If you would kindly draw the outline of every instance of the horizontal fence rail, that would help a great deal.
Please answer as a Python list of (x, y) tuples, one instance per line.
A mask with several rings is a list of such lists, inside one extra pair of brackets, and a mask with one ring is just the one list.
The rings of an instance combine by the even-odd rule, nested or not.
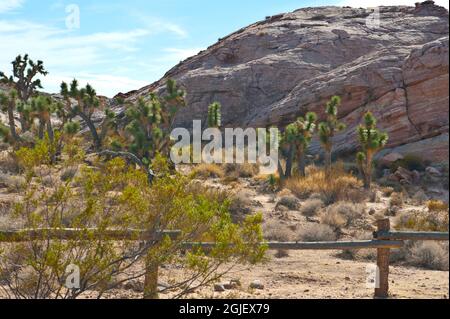
[[(449, 241), (449, 233), (439, 232), (398, 232), (390, 230), (390, 219), (377, 220), (377, 230), (373, 235), (374, 239), (363, 241), (309, 242), (264, 242), (260, 245), (266, 245), (269, 249), (278, 250), (346, 250), (377, 249), (377, 285), (374, 296), (380, 298), (387, 298), (389, 294), (389, 262), (390, 250), (403, 247), (406, 240), (417, 241)], [(158, 242), (168, 235), (172, 240), (180, 239), (181, 231), (176, 230), (172, 231), (124, 230), (104, 229), (92, 229), (29, 229), (0, 231), (0, 243), (13, 243), (28, 242), (38, 240), (99, 240), (122, 241), (151, 241)], [(144, 287), (144, 298), (149, 299), (158, 298), (158, 266), (150, 265), (146, 271)], [(187, 242), (180, 242), (180, 249), (192, 249), (200, 247), (206, 249), (213, 249), (217, 243)]]
[(0, 242), (10, 242), (12, 243), (25, 242), (37, 240), (45, 240), (49, 239), (54, 240), (99, 240), (122, 241), (156, 241), (160, 240), (168, 235), (171, 239), (175, 239), (180, 236), (181, 231), (158, 231), (160, 232), (141, 230), (135, 230), (131, 229), (125, 230), (120, 230), (108, 229), (104, 230), (92, 228), (93, 229), (51, 229), (29, 229), (0, 231)]
[[(387, 248), (400, 248), (404, 246), (403, 241), (368, 240), (370, 241), (353, 241), (331, 242), (271, 242), (261, 243), (273, 250), (277, 249), (284, 250), (343, 250), (364, 249)], [(194, 242), (192, 243), (181, 243), (182, 247), (186, 249), (190, 249), (198, 247), (207, 248), (214, 248), (216, 244), (214, 243), (208, 243)]]
[(374, 238), (381, 240), (399, 240), (404, 241), (402, 240), (423, 241), (449, 241), (449, 233), (439, 232), (400, 232), (383, 231), (374, 233)]

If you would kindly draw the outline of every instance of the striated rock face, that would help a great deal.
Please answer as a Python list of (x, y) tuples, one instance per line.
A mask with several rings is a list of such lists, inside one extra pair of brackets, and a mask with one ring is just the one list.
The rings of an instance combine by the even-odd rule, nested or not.
[[(228, 36), (199, 54), (181, 63), (168, 72), (163, 79), (149, 86), (122, 96), (132, 101), (153, 91), (162, 89), (167, 78), (174, 78), (187, 89), (189, 107), (180, 113), (176, 125), (191, 128), (193, 119), (206, 120), (208, 105), (214, 101), (222, 102), (223, 122), (225, 126), (264, 127), (274, 125), (283, 126), (308, 111), (314, 111), (322, 116), (325, 103), (332, 95), (341, 95), (343, 102), (339, 116), (349, 126), (345, 132), (336, 137), (336, 153), (355, 152), (357, 145), (355, 130), (366, 110), (371, 110), (379, 119), (380, 127), (390, 133), (389, 150), (383, 152), (416, 153), (434, 161), (448, 161), (449, 69), (448, 11), (428, 1), (413, 7), (400, 6), (390, 7), (380, 7), (380, 24), (366, 23), (373, 13), (373, 9), (362, 9), (330, 7), (300, 9), (291, 13), (276, 15), (242, 29)], [(321, 151), (316, 141), (311, 148), (313, 153)]]

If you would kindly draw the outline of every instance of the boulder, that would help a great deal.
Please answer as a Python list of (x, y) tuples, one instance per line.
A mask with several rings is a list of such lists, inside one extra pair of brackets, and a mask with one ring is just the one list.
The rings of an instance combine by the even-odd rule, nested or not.
[(382, 157), (379, 161), (380, 164), (382, 165), (389, 166), (398, 161), (398, 160), (402, 160), (404, 157), (403, 155), (399, 153), (393, 152), (394, 153), (390, 153)]
[[(129, 102), (134, 102), (141, 96), (148, 96), (152, 91), (163, 92), (167, 78), (173, 78), (186, 89), (188, 106), (178, 114), (175, 125), (191, 129), (193, 119), (206, 121), (208, 105), (216, 100), (222, 104), (222, 121), (224, 127), (268, 127), (272, 125), (282, 127), (308, 111), (318, 112), (320, 120), (324, 119), (324, 105), (334, 95), (342, 96), (342, 105), (339, 110), (339, 119), (347, 124), (347, 129), (333, 139), (336, 154), (356, 151), (358, 147), (356, 129), (367, 110), (371, 110), (378, 119), (380, 128), (391, 136), (387, 148), (380, 156), (395, 153), (403, 155), (411, 153), (420, 155), (433, 162), (448, 161), (449, 69), (449, 52), (448, 47), (449, 22), (447, 10), (427, 1), (416, 6), (380, 6), (381, 23), (380, 27), (366, 25), (366, 18), (372, 14), (373, 9), (328, 6), (317, 8), (304, 8), (255, 23), (223, 38), (197, 55), (187, 59), (168, 71), (162, 79), (150, 85), (122, 96)], [(315, 138), (310, 147), (310, 154), (318, 154), (322, 152), (319, 141)]]

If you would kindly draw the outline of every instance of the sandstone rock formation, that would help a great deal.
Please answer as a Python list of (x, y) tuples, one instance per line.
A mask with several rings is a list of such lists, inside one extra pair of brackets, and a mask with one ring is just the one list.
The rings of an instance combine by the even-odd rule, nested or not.
[[(214, 101), (222, 102), (223, 122), (226, 126), (242, 126), (263, 127), (273, 125), (283, 125), (308, 111), (315, 111), (321, 115), (325, 102), (333, 95), (338, 94), (344, 99), (339, 115), (348, 125), (348, 130), (336, 138), (336, 152), (353, 152), (357, 146), (354, 130), (366, 110), (372, 110), (380, 120), (380, 126), (390, 133), (389, 150), (384, 152), (412, 153), (423, 155), (433, 161), (448, 161), (448, 94), (449, 78), (448, 11), (429, 0), (414, 7), (396, 6), (379, 8), (379, 25), (372, 19), (377, 12), (372, 9), (329, 7), (299, 9), (291, 13), (275, 15), (242, 29), (224, 38), (206, 50), (174, 67), (159, 81), (147, 87), (122, 95), (132, 101), (153, 91), (162, 89), (167, 77), (176, 78), (187, 90), (189, 107), (178, 116), (177, 125), (191, 128), (193, 118), (205, 121), (208, 104)], [(313, 143), (311, 151), (316, 152), (320, 150), (318, 143)]]

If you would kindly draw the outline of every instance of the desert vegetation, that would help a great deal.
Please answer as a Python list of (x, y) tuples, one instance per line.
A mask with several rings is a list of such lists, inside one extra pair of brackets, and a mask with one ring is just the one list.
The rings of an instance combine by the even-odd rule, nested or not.
[[(174, 165), (168, 156), (175, 141), (169, 136), (176, 116), (186, 106), (185, 91), (173, 80), (168, 80), (163, 91), (131, 101), (118, 99), (110, 101), (98, 95), (90, 84), (81, 89), (77, 80), (61, 84), (60, 94), (53, 96), (36, 91), (41, 88), (39, 77), (47, 74), (42, 61), (35, 63), (26, 55), (13, 61), (13, 77), (0, 76), (9, 90), (0, 93), (0, 103), (7, 122), (0, 125), (1, 148), (0, 159), (0, 231), (24, 229), (31, 231), (77, 229), (81, 236), (69, 239), (53, 239), (47, 231), (34, 241), (0, 244), (0, 279), (1, 297), (20, 298), (102, 298), (126, 290), (140, 291), (148, 298), (156, 297), (155, 291), (148, 291), (144, 276), (157, 266), (161, 269), (160, 295), (174, 298), (187, 298), (209, 287), (217, 292), (244, 289), (238, 284), (217, 284), (238, 266), (271, 263), (264, 241), (292, 241), (313, 242), (370, 239), (377, 219), (390, 218), (396, 230), (448, 231), (448, 199), (433, 197), (432, 190), (448, 181), (448, 167), (433, 167), (415, 156), (405, 156), (390, 163), (381, 163), (376, 155), (387, 145), (388, 135), (378, 128), (375, 116), (369, 111), (363, 115), (356, 133), (361, 152), (348, 157), (337, 158), (333, 153), (334, 140), (346, 126), (337, 118), (342, 99), (336, 95), (325, 105), (323, 115), (307, 112), (280, 130), (278, 173), (261, 176), (258, 163), (207, 163)], [(448, 271), (448, 244), (416, 242), (395, 251), (391, 257), (393, 265)], [(332, 256), (334, 260), (374, 261), (374, 251), (343, 251)], [(215, 102), (208, 106), (207, 123), (208, 128), (222, 129), (221, 103)], [(66, 269), (74, 264), (80, 268), (81, 284), (78, 289), (66, 289), (63, 283), (68, 279)], [(138, 240), (142, 230), (155, 238), (165, 230), (180, 230), (178, 237), (162, 236), (156, 240)], [(213, 247), (184, 249), (185, 242), (214, 242)], [(128, 240), (113, 241), (108, 237), (111, 231), (128, 233)], [(320, 158), (308, 153), (313, 140), (322, 146)], [(290, 258), (290, 251), (278, 250), (274, 255), (277, 260)], [(264, 286), (254, 281), (248, 287), (259, 290)], [(123, 106), (124, 112), (116, 113), (113, 105)]]

